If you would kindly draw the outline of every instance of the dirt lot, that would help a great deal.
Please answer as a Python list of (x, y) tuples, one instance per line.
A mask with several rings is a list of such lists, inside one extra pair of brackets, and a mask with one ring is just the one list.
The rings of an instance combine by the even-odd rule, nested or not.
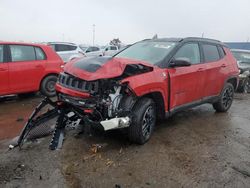
[[(26, 144), (22, 150), (17, 149), (7, 152), (8, 138), (14, 137), (21, 128), (32, 109), (41, 98), (35, 97), (23, 100), (18, 99), (7, 101), (3, 99), (0, 103), (0, 136), (2, 140), (0, 144), (0, 187), (23, 187), (27, 188), (38, 187), (109, 187), (188, 187), (249, 187), (250, 181), (250, 96), (238, 94), (229, 112), (222, 114), (216, 113), (210, 105), (203, 105), (177, 114), (163, 123), (159, 123), (152, 138), (147, 144), (140, 146), (130, 144), (122, 133), (117, 131), (90, 136), (83, 136), (76, 138), (72, 136), (73, 132), (67, 134), (63, 149), (51, 152), (48, 148), (50, 137), (41, 139), (34, 143)], [(100, 147), (97, 152), (94, 144), (98, 144)]]

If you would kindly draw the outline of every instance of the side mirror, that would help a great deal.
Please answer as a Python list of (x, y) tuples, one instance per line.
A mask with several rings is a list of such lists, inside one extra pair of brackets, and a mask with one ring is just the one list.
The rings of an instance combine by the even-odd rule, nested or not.
[(106, 48), (105, 51), (108, 51), (108, 48)]
[(86, 50), (85, 54), (86, 53), (89, 53), (90, 51), (91, 50)]
[(182, 58), (180, 59), (175, 59), (171, 60), (170, 65), (170, 67), (180, 67), (191, 66), (191, 62), (187, 59)]

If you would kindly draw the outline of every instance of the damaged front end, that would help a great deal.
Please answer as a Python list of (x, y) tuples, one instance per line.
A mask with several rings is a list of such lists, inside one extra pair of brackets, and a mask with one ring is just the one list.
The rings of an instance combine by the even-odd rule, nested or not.
[[(52, 140), (50, 144), (50, 149), (53, 150), (59, 148), (61, 148), (64, 137), (65, 127), (71, 123), (76, 122), (84, 128), (97, 128), (105, 131), (113, 129), (117, 129), (129, 127), (131, 125), (133, 117), (132, 109), (137, 99), (137, 97), (129, 86), (128, 82), (123, 80), (128, 77), (153, 71), (153, 66), (146, 65), (143, 63), (137, 63), (133, 62), (127, 63), (122, 62), (123, 60), (97, 57), (99, 58), (88, 58), (78, 61), (73, 61), (66, 65), (64, 72), (60, 74), (56, 85), (57, 95), (57, 101), (54, 102), (47, 98), (44, 99), (33, 112), (20, 135), (16, 145), (11, 145), (10, 148), (14, 148), (16, 146), (21, 146), (26, 139), (30, 131), (39, 125), (41, 118), (45, 121), (52, 118), (57, 118)], [(53, 107), (42, 115), (38, 115), (41, 110), (48, 105)]]

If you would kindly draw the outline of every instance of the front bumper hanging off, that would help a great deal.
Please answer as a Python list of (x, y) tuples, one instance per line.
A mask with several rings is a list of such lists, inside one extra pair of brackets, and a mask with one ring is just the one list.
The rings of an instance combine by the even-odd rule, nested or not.
[[(30, 116), (22, 131), (21, 132), (16, 144), (9, 145), (9, 149), (12, 149), (18, 146), (21, 148), (24, 142), (29, 140), (29, 136), (30, 132), (38, 127), (43, 123), (45, 123), (53, 118), (57, 118), (55, 128), (53, 132), (53, 136), (49, 147), (51, 150), (60, 149), (63, 143), (65, 131), (65, 127), (77, 121), (79, 123), (80, 121), (82, 125), (88, 128), (92, 126), (101, 126), (104, 131), (115, 129), (124, 128), (129, 126), (131, 122), (131, 118), (127, 116), (123, 117), (116, 117), (111, 119), (107, 119), (99, 122), (94, 122), (89, 119), (87, 114), (80, 113), (78, 109), (74, 106), (65, 102), (58, 101), (54, 102), (46, 96), (42, 101), (35, 109)], [(52, 109), (48, 108), (46, 112), (40, 115), (39, 114), (48, 106), (52, 107)]]

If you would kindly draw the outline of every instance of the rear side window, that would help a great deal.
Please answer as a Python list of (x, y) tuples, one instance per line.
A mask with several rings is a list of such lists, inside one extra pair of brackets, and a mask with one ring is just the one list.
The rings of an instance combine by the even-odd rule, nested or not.
[(98, 51), (101, 50), (97, 47), (92, 47), (92, 51)]
[(35, 51), (33, 46), (17, 45), (10, 45), (10, 49), (11, 53), (12, 62), (21, 61), (31, 61), (36, 60)]
[(0, 63), (2, 63), (4, 59), (3, 56), (4, 55), (3, 50), (3, 45), (0, 45)]
[(204, 44), (202, 45), (204, 54), (205, 62), (212, 62), (216, 61), (220, 59), (220, 57), (218, 49), (216, 45)]
[(68, 51), (68, 45), (61, 44), (57, 44), (56, 43), (55, 48), (57, 52), (64, 51)]
[(69, 52), (70, 51), (72, 51), (77, 49), (77, 46), (68, 45)]
[(55, 48), (57, 52), (64, 51), (72, 51), (77, 49), (77, 46), (70, 45), (60, 44), (56, 44), (56, 47)]
[(36, 57), (37, 60), (45, 60), (46, 58), (46, 56), (42, 49), (38, 47), (35, 47)]
[(185, 59), (189, 61), (190, 61), (191, 64), (196, 64), (200, 63), (200, 56), (199, 45), (196, 43), (187, 43), (189, 44), (184, 44), (177, 52), (174, 57), (174, 59)]

